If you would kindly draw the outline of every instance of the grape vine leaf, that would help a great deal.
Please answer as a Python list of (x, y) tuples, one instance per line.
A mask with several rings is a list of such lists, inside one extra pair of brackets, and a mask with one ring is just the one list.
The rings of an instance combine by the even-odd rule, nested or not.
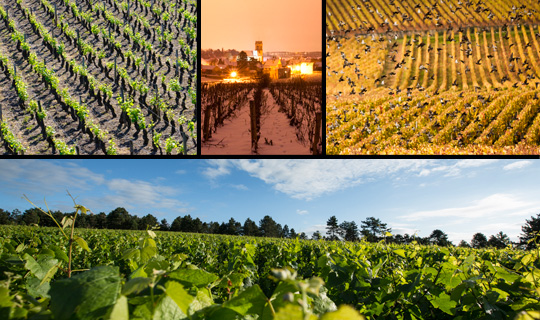
[(99, 266), (82, 273), (76, 275), (70, 278), (59, 280), (51, 284), (51, 289), (49, 293), (51, 297), (50, 308), (55, 318), (60, 319), (96, 319), (106, 316), (115, 304), (120, 291), (121, 282), (118, 267), (106, 266)]

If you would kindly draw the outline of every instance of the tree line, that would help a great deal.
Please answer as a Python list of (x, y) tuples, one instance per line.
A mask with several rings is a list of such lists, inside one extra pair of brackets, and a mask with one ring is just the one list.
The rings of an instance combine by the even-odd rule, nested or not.
[[(87, 214), (82, 213), (77, 216), (76, 227), (81, 228), (104, 229), (144, 230), (150, 227), (158, 226), (159, 230), (166, 231), (218, 234), (250, 236), (309, 239), (304, 232), (297, 233), (294, 228), (290, 228), (287, 224), (283, 226), (267, 215), (257, 223), (248, 217), (243, 224), (231, 217), (228, 222), (204, 222), (198, 218), (194, 218), (189, 215), (179, 216), (170, 223), (165, 219), (159, 221), (153, 214), (148, 214), (142, 217), (130, 214), (125, 208), (119, 207), (107, 214), (103, 212), (96, 214), (91, 213)], [(36, 207), (23, 211), (16, 209), (10, 212), (0, 208), (0, 224), (23, 225), (37, 225), (49, 227), (55, 227), (53, 220)], [(70, 216), (74, 213), (64, 213), (60, 211), (51, 211), (57, 221), (61, 221), (64, 216)]]
[[(131, 215), (125, 208), (119, 207), (106, 214), (102, 211), (98, 214), (91, 213), (78, 215), (76, 222), (76, 227), (98, 229), (144, 230), (150, 227), (158, 226), (161, 231), (169, 231), (266, 237), (301, 239), (307, 240), (308, 236), (304, 232), (298, 233), (286, 224), (282, 226), (267, 214), (257, 223), (249, 218), (242, 223), (231, 217), (228, 222), (204, 222), (198, 218), (192, 218), (190, 214), (176, 217), (170, 225), (166, 219), (159, 220), (151, 214), (140, 217), (136, 215)], [(340, 224), (335, 215), (327, 220), (325, 236), (318, 230), (313, 233), (311, 239), (315, 240), (344, 241), (360, 241), (377, 242), (383, 240), (387, 242), (402, 244), (408, 244), (414, 242), (426, 245), (454, 246), (446, 233), (439, 229), (434, 229), (429, 237), (419, 237), (414, 234), (392, 234), (392, 229), (376, 217), (369, 217), (362, 221), (359, 227), (355, 221), (344, 221)], [(482, 233), (475, 233), (470, 242), (463, 240), (457, 245), (461, 247), (484, 248), (488, 247), (501, 248), (512, 246), (530, 250), (537, 247), (540, 242), (540, 214), (525, 221), (519, 243), (512, 243), (508, 236), (502, 231), (488, 238)], [(39, 209), (31, 208), (22, 212), (17, 209), (10, 212), (0, 208), (0, 224), (7, 225), (37, 225), (55, 227), (54, 222)], [(75, 213), (64, 213), (60, 211), (52, 211), (53, 215), (57, 221), (61, 221), (64, 217)]]
[[(425, 245), (454, 246), (454, 244), (448, 239), (448, 235), (440, 229), (435, 229), (428, 237), (419, 237), (415, 235), (410, 235), (406, 233), (403, 235), (399, 234), (393, 235), (389, 226), (373, 216), (361, 222), (360, 229), (355, 221), (345, 221), (339, 224), (336, 216), (332, 216), (327, 220), (326, 229), (326, 236), (323, 236), (320, 231), (314, 232), (312, 238), (317, 240), (321, 239), (330, 240), (358, 241), (363, 240), (370, 242), (377, 242), (383, 240), (387, 242), (402, 244), (408, 244), (414, 242)], [(540, 242), (540, 213), (535, 217), (531, 217), (522, 228), (522, 234), (519, 242), (515, 243), (510, 241), (509, 237), (501, 231), (487, 238), (483, 233), (475, 233), (469, 243), (463, 240), (457, 245), (461, 247), (484, 248), (490, 247), (502, 249), (508, 246), (517, 247), (529, 250), (537, 247)]]

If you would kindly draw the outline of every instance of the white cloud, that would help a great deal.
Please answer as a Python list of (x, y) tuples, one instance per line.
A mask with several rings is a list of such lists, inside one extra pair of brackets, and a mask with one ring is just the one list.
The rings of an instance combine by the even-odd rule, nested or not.
[(428, 176), (430, 174), (430, 170), (426, 169), (424, 169), (420, 171), (419, 176)]
[(208, 178), (213, 179), (224, 175), (228, 175), (230, 172), (230, 164), (228, 160), (222, 159), (216, 159), (212, 160), (208, 160), (208, 162), (211, 166), (207, 168), (203, 171), (203, 174), (207, 176)]
[(369, 181), (373, 181), (373, 175), (382, 176), (393, 174), (399, 171), (417, 172), (434, 162), (430, 160), (347, 160), (336, 159), (320, 160), (242, 160), (215, 160), (209, 161), (210, 167), (205, 170), (205, 175), (212, 179), (229, 174), (233, 167), (246, 172), (272, 186), (278, 191), (297, 199), (310, 200), (324, 194), (341, 190)]
[(48, 195), (60, 192), (64, 193), (68, 190), (87, 190), (91, 188), (95, 185), (102, 185), (105, 181), (104, 175), (97, 174), (86, 168), (79, 166), (75, 160), (71, 162), (67, 160), (49, 161), (29, 159), (16, 160), (4, 159), (0, 159), (0, 182), (0, 190), (5, 189), (5, 192), (11, 192), (11, 190), (23, 190), (24, 193), (30, 194), (35, 193), (41, 196)]
[(523, 200), (520, 196), (512, 194), (494, 194), (461, 206), (424, 211), (419, 211), (409, 214), (396, 217), (396, 218), (418, 226), (423, 226), (419, 236), (428, 236), (431, 231), (436, 228), (440, 229), (447, 233), (450, 239), (456, 245), (462, 240), (469, 242), (473, 234), (479, 232), (483, 233), (488, 237), (502, 231), (508, 235), (512, 241), (517, 241), (521, 231), (521, 227), (530, 216), (533, 216), (540, 211), (540, 201)]
[(308, 214), (308, 211), (306, 210), (302, 210), (298, 209), (297, 208), (296, 213), (300, 215), (304, 215)]
[(185, 170), (176, 170), (175, 173), (181, 175), (185, 174), (188, 172)]
[(231, 184), (230, 186), (238, 190), (248, 190), (248, 187), (242, 184), (234, 185), (236, 184)]
[(492, 216), (498, 214), (506, 214), (518, 210), (527, 209), (527, 210), (540, 208), (540, 203), (526, 202), (519, 199), (515, 196), (510, 194), (494, 194), (477, 201), (467, 206), (414, 212), (400, 217), (401, 218), (408, 221), (413, 221), (430, 218), (476, 218)]
[(299, 233), (303, 232), (310, 238), (311, 238), (314, 232), (317, 231), (319, 231), (324, 237), (326, 234), (326, 224), (314, 224), (316, 225), (312, 225), (298, 232)]
[(113, 179), (107, 182), (107, 186), (112, 193), (103, 197), (103, 201), (115, 207), (123, 207), (131, 209), (136, 209), (140, 207), (161, 209), (165, 208), (177, 212), (185, 212), (186, 204), (171, 197), (179, 193), (174, 189), (169, 187), (152, 184), (148, 182), (139, 180), (133, 181), (125, 179)]
[(412, 235), (416, 233), (418, 233), (419, 230), (414, 227), (414, 226), (410, 224), (390, 223), (388, 225), (391, 229), (392, 230), (392, 234), (399, 234), (403, 235), (406, 233), (410, 235)]
[(455, 164), (451, 165), (442, 165), (429, 169), (424, 169), (417, 175), (422, 176), (427, 176), (432, 173), (439, 172), (445, 173), (445, 177), (455, 177), (461, 174), (463, 169), (476, 168), (489, 165), (494, 163), (498, 161), (497, 159), (467, 159), (463, 160), (458, 160)]
[(532, 161), (522, 160), (524, 161), (517, 161), (504, 166), (503, 169), (508, 171), (509, 170), (521, 169), (528, 166), (532, 164)]
[(462, 168), (480, 167), (495, 163), (499, 160), (495, 159), (467, 159), (465, 160), (459, 160), (456, 164), (457, 167)]

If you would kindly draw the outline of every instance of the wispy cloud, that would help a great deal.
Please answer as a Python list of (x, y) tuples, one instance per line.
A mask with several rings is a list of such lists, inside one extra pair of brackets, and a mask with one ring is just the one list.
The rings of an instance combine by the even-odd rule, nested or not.
[(248, 187), (242, 184), (231, 184), (230, 186), (238, 190), (248, 190)]
[(48, 161), (29, 159), (25, 159), (14, 161), (6, 159), (0, 159), (0, 182), (0, 190), (11, 193), (11, 190), (24, 190), (24, 192), (29, 194), (36, 193), (42, 196), (58, 193), (65, 193), (66, 190), (87, 190), (92, 188), (96, 185), (102, 185), (105, 181), (104, 176), (93, 172), (87, 168), (79, 166), (76, 162), (71, 162), (67, 160), (62, 160), (62, 166), (56, 161)]
[(205, 170), (205, 175), (212, 179), (229, 174), (233, 168), (244, 171), (272, 186), (278, 191), (297, 199), (310, 200), (327, 193), (339, 191), (369, 181), (373, 181), (373, 176), (381, 177), (393, 174), (399, 171), (406, 172), (417, 172), (427, 165), (432, 165), (433, 160), (343, 160), (339, 159), (329, 160), (242, 160), (209, 160), (210, 167)]
[(305, 228), (298, 232), (299, 233), (304, 232), (307, 236), (311, 238), (314, 232), (317, 231), (319, 231), (324, 237), (326, 234), (326, 225), (324, 224), (316, 224), (312, 225), (309, 225), (311, 226)]
[[(119, 179), (106, 179), (104, 175), (98, 174), (87, 168), (79, 166), (77, 161), (60, 160), (56, 161), (48, 161), (28, 159), (14, 161), (0, 160), (0, 182), (0, 191), (9, 192), (8, 186), (17, 186), (16, 190), (22, 190), (39, 206), (44, 206), (45, 203), (38, 200), (52, 195), (63, 194), (68, 190), (77, 198), (77, 202), (95, 211), (102, 210), (111, 210), (117, 207), (124, 207), (133, 211), (132, 214), (142, 213), (146, 214), (150, 211), (159, 210), (178, 213), (187, 211), (188, 204), (176, 199), (180, 192), (175, 188), (159, 185), (165, 179), (157, 177), (150, 181)], [(47, 201), (52, 210), (73, 211), (72, 201), (66, 195), (65, 199), (61, 197)], [(16, 194), (19, 198), (23, 194)], [(108, 190), (101, 193), (100, 190)]]
[(497, 162), (497, 159), (466, 159), (464, 160), (460, 160), (451, 165), (439, 165), (432, 168), (424, 168), (420, 171), (418, 175), (422, 177), (427, 176), (433, 173), (441, 173), (448, 177), (453, 177), (458, 176), (462, 173), (463, 169), (477, 168), (493, 164)]
[(521, 169), (526, 167), (532, 164), (532, 161), (524, 160), (522, 161), (517, 161), (504, 166), (503, 169), (509, 171), (507, 170), (512, 170)]
[(144, 181), (137, 180), (133, 181), (125, 179), (112, 179), (106, 183), (111, 192), (107, 195), (103, 197), (103, 201), (111, 205), (125, 207), (131, 209), (136, 209), (140, 207), (162, 209), (168, 209), (174, 211), (181, 212), (185, 211), (186, 204), (174, 198), (179, 192), (175, 189), (170, 187), (154, 184)]
[(230, 160), (220, 159), (214, 159), (212, 160), (208, 160), (208, 162), (210, 166), (206, 168), (203, 172), (204, 175), (211, 179), (214, 179), (224, 175), (228, 175), (230, 173), (230, 169), (231, 165), (229, 161)]
[(302, 210), (298, 209), (297, 208), (296, 213), (300, 215), (304, 215), (308, 214), (308, 211), (306, 210)]
[(187, 173), (187, 171), (185, 170), (176, 170), (175, 173), (176, 174), (182, 175)]
[(431, 218), (477, 218), (496, 215), (505, 214), (512, 212), (520, 211), (524, 209), (529, 210), (540, 209), (540, 203), (536, 202), (529, 202), (521, 200), (517, 196), (509, 194), (494, 194), (476, 201), (468, 206), (455, 207), (416, 212), (398, 217), (407, 221), (413, 221)]

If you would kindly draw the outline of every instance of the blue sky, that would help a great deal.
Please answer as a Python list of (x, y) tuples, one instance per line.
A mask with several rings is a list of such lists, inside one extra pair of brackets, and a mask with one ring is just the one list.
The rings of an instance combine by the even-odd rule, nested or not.
[(316, 230), (324, 232), (327, 219), (334, 214), (341, 221), (356, 221), (358, 225), (369, 216), (379, 218), (393, 229), (393, 233), (406, 233), (427, 236), (435, 229), (442, 229), (456, 245), (462, 239), (469, 241), (474, 233), (481, 232), (488, 236), (503, 231), (516, 241), (526, 220), (540, 212), (540, 160), (364, 160), (360, 159), (296, 160), (142, 160), (124, 159), (68, 160), (0, 159), (0, 207), (10, 211), (17, 208), (23, 211), (31, 207), (21, 196), (25, 194), (38, 205), (43, 206), (44, 197), (52, 210), (71, 211), (73, 205), (65, 190), (77, 197), (77, 202), (97, 213), (102, 212), (108, 213), (118, 206), (124, 207), (132, 214), (142, 216), (149, 213), (171, 222), (176, 216), (188, 214), (204, 221), (227, 221), (231, 216), (243, 223), (248, 217), (257, 222), (265, 215), (270, 215), (279, 223), (310, 234)]

